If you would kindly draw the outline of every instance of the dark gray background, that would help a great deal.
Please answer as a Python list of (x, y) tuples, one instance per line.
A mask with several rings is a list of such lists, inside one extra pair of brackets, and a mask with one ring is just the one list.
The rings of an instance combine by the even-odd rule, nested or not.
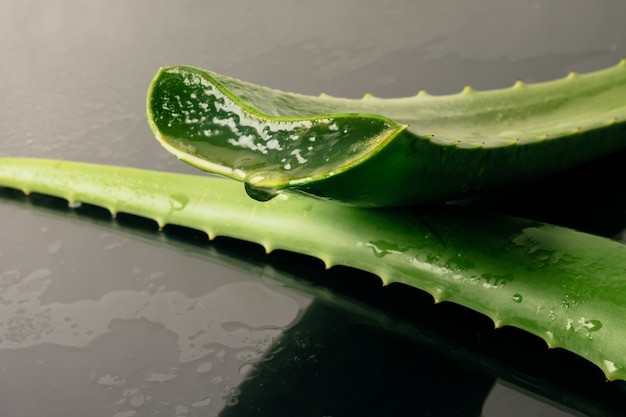
[[(384, 97), (413, 95), (422, 88), (433, 94), (454, 93), (470, 83), (476, 89), (507, 87), (517, 79), (532, 82), (562, 77), (571, 70), (588, 71), (616, 64), (626, 53), (626, 3), (617, 0), (501, 1), (492, 0), (348, 1), (157, 1), (0, 1), (0, 156), (39, 156), (185, 172), (195, 172), (164, 152), (152, 136), (145, 120), (145, 91), (158, 67), (179, 64), (196, 65), (259, 84), (302, 93), (357, 97), (367, 92)], [(245, 248), (236, 253), (167, 239), (157, 233), (6, 197), (0, 203), (0, 414), (11, 416), (81, 416), (216, 415), (229, 403), (236, 411), (241, 383), (259, 359), (265, 357), (282, 334), (295, 327), (320, 294), (260, 261), (245, 261)], [(559, 416), (561, 412), (497, 385), (486, 403), (484, 416)], [(329, 408), (328, 415), (347, 415)], [(385, 398), (361, 400), (383, 402)]]

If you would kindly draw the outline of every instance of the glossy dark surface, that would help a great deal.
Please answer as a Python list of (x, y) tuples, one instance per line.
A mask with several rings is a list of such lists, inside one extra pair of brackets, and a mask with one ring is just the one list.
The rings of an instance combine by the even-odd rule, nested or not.
[[(576, 358), (511, 329), (493, 330), (490, 321), (448, 304), (433, 306), (429, 296), (403, 287), (379, 288), (377, 278), (337, 267), (326, 273), (317, 261), (283, 254), (264, 255), (257, 246), (222, 239), (210, 244), (191, 232), (172, 229), (160, 234), (150, 223), (122, 216), (114, 223), (102, 212), (89, 209), (69, 210), (55, 199), (27, 199), (3, 189), (0, 212), (0, 404), (3, 414), (11, 416), (291, 415), (314, 416), (415, 415), (476, 415), (484, 405), (484, 416), (542, 416), (599, 415), (624, 412), (624, 384), (605, 383), (600, 372)], [(357, 97), (367, 91), (383, 97), (414, 95), (421, 87), (434, 94), (457, 92), (467, 83), (478, 89), (504, 87), (521, 78), (528, 83), (561, 77), (571, 70), (585, 71), (613, 65), (626, 53), (625, 4), (607, 1), (498, 2), (426, 1), (371, 5), (356, 1), (295, 4), (279, 1), (220, 4), (200, 1), (0, 2), (0, 155), (49, 157), (193, 173), (160, 148), (145, 122), (145, 90), (158, 67), (183, 63), (203, 67), (267, 86), (304, 93)], [(623, 195), (622, 153), (571, 174), (468, 202), (614, 237), (626, 229), (626, 204)], [(538, 395), (569, 409), (568, 414), (535, 399)]]

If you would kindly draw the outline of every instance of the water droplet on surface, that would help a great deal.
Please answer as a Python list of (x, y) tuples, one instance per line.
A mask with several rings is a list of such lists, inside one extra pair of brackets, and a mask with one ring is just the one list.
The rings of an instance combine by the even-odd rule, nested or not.
[(126, 383), (126, 379), (121, 379), (116, 376), (115, 376), (108, 374), (99, 378), (97, 382), (98, 384), (108, 386), (122, 385)]
[(239, 402), (238, 398), (236, 397), (231, 397), (227, 399), (226, 404), (226, 405), (230, 406), (234, 406), (238, 404)]
[(226, 399), (226, 404), (230, 406), (234, 406), (238, 404), (239, 402), (238, 396), (242, 395), (241, 394), (241, 390), (238, 388), (232, 388), (231, 390), (230, 388), (228, 395)]
[(608, 372), (613, 373), (621, 369), (622, 369), (622, 365), (615, 364), (615, 362), (608, 360), (605, 359), (603, 362), (605, 367)]
[(590, 333), (593, 332), (600, 330), (603, 326), (601, 322), (598, 320), (584, 320), (582, 317), (579, 323), (580, 323), (582, 327), (586, 328)]
[(140, 407), (144, 404), (145, 398), (143, 394), (141, 393), (137, 393), (130, 398), (130, 403), (132, 407)]
[(514, 294), (512, 298), (512, 300), (516, 303), (520, 303), (524, 300), (523, 299), (522, 295), (518, 294)]
[(389, 242), (381, 240), (375, 241), (369, 241), (366, 246), (369, 247), (373, 250), (374, 255), (379, 258), (381, 258), (391, 253), (396, 253), (403, 252), (407, 249), (401, 247), (396, 244)]
[(237, 353), (235, 356), (238, 360), (245, 362), (249, 362), (258, 358), (258, 353), (255, 352), (251, 350), (245, 350)]
[(253, 365), (248, 363), (243, 365), (239, 368), (239, 373), (242, 375), (246, 375), (252, 370), (253, 366)]
[(152, 373), (144, 380), (147, 382), (155, 382), (162, 383), (175, 378), (177, 377), (177, 373), (172, 372), (168, 374), (162, 373)]
[(177, 193), (169, 196), (169, 201), (172, 211), (176, 211), (184, 209), (188, 202), (189, 202), (189, 198), (185, 195), (183, 194)]
[(212, 368), (212, 363), (210, 362), (204, 362), (200, 364), (199, 364), (196, 370), (196, 372), (201, 373), (205, 373), (211, 370)]
[(189, 408), (183, 405), (176, 405), (175, 408), (175, 416), (178, 417), (185, 416), (189, 414)]
[(131, 410), (127, 411), (119, 412), (113, 415), (113, 417), (133, 417), (136, 415), (137, 411), (135, 410)]
[(207, 406), (211, 404), (211, 400), (208, 397), (204, 399), (199, 401), (195, 401), (192, 403), (192, 407), (198, 408)]
[(13, 269), (12, 270), (8, 270), (3, 272), (0, 276), (0, 287), (10, 286), (20, 281), (21, 277), (21, 275), (20, 271)]
[(61, 250), (63, 241), (60, 239), (48, 245), (48, 253), (52, 255), (56, 254)]
[(576, 322), (570, 319), (567, 320), (566, 327), (565, 325), (566, 330), (573, 330), (576, 332), (585, 331), (587, 338), (592, 339), (592, 333), (596, 332), (603, 328), (603, 324), (598, 320), (588, 320), (584, 317), (582, 317)]

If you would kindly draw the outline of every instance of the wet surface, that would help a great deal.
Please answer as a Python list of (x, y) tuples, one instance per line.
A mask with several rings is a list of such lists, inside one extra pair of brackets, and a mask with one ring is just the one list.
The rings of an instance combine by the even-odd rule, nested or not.
[[(160, 234), (154, 224), (123, 215), (113, 222), (105, 212), (83, 207), (73, 211), (53, 199), (26, 198), (2, 189), (0, 207), (0, 406), (6, 416), (131, 416), (293, 415), (312, 416), (417, 415), (458, 415), (513, 416), (607, 415), (624, 412), (624, 385), (605, 382), (599, 370), (559, 349), (548, 351), (542, 342), (512, 329), (494, 330), (490, 320), (446, 303), (432, 305), (432, 297), (401, 286), (381, 288), (378, 278), (340, 267), (325, 271), (321, 261), (279, 253), (267, 256), (259, 246), (222, 239), (207, 244), (205, 235), (172, 228)], [(352, 1), (295, 5), (281, 1), (216, 4), (191, 0), (184, 2), (3, 2), (0, 6), (0, 155), (48, 157), (185, 172), (195, 172), (166, 153), (153, 138), (145, 120), (145, 91), (158, 67), (179, 64), (196, 65), (267, 86), (304, 93), (359, 97), (368, 92), (384, 97), (413, 95), (422, 87), (432, 93), (453, 93), (470, 84), (477, 89), (510, 86), (519, 78), (531, 82), (561, 77), (571, 70), (586, 71), (613, 65), (626, 53), (625, 4), (566, 0), (549, 2), (425, 1), (370, 5)], [(624, 236), (626, 204), (620, 190), (622, 153), (568, 174), (467, 203), (610, 236)], [(396, 249), (387, 242), (372, 242), (372, 250), (382, 256)], [(172, 209), (186, 203), (173, 192)], [(511, 302), (524, 302), (516, 293)]]

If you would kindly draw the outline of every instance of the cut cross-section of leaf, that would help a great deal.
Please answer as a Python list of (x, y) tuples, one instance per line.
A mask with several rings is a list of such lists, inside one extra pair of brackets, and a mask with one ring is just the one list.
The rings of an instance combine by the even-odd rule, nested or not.
[(182, 160), (205, 171), (220, 174), (244, 182), (250, 195), (263, 201), (280, 190), (291, 187), (309, 187), (312, 193), (317, 194), (310, 184), (343, 173), (374, 154), (406, 128), (382, 116), (353, 114), (318, 115), (309, 117), (291, 118), (267, 116), (244, 104), (235, 97), (216, 80), (203, 71), (185, 67), (161, 69), (151, 86), (148, 106), (151, 124), (160, 142), (172, 153)]

